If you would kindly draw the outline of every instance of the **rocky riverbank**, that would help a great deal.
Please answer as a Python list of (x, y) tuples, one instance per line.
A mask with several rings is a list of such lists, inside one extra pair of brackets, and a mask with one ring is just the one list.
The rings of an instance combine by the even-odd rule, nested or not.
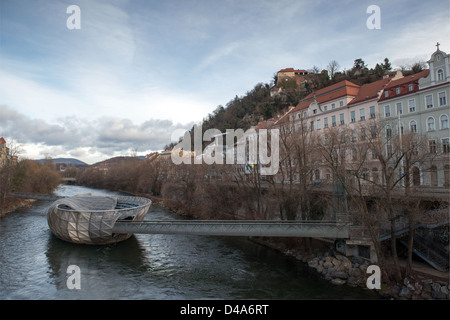
[[(251, 240), (260, 244), (270, 247), (307, 264), (309, 267), (314, 269), (325, 279), (336, 285), (345, 285), (367, 289), (367, 278), (371, 275), (367, 273), (367, 267), (372, 264), (364, 259), (356, 257), (349, 257), (336, 253), (329, 244), (324, 244), (319, 242), (314, 244), (314, 254), (303, 254), (301, 250), (294, 248), (288, 248), (284, 242), (265, 238), (251, 238)], [(422, 274), (418, 274), (414, 277), (409, 277), (404, 279), (402, 283), (387, 285), (382, 282), (381, 289), (376, 291), (385, 299), (413, 300), (450, 300), (450, 286), (449, 282), (428, 277)], [(163, 207), (175, 213), (183, 214), (183, 211), (178, 208), (175, 202), (171, 203), (159, 198), (155, 198), (155, 204)]]
[[(314, 269), (325, 279), (336, 285), (347, 285), (355, 287), (367, 288), (367, 279), (370, 275), (366, 272), (370, 263), (362, 258), (352, 257), (346, 257), (342, 255), (328, 252), (311, 255), (304, 255), (289, 249), (286, 254), (293, 256), (297, 259), (303, 261), (310, 267)], [(415, 276), (411, 276), (404, 279), (402, 283), (398, 283), (393, 285), (387, 285), (382, 282), (381, 289), (377, 291), (381, 296), (388, 299), (437, 300), (446, 300), (450, 299), (450, 285), (448, 281), (438, 280), (429, 278), (425, 275), (418, 274)]]

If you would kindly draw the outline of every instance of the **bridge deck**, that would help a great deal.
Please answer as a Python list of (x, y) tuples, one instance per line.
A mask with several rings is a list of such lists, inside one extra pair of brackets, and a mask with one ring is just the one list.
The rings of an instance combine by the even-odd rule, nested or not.
[(280, 237), (311, 237), (334, 238), (348, 238), (348, 225), (331, 222), (316, 221), (308, 222), (272, 221), (263, 221), (259, 220), (249, 221), (217, 220), (161, 220), (157, 221), (145, 220), (143, 221), (117, 221), (113, 228), (113, 233), (133, 233), (156, 234), (178, 234), (201, 235), (226, 236), (257, 236)]

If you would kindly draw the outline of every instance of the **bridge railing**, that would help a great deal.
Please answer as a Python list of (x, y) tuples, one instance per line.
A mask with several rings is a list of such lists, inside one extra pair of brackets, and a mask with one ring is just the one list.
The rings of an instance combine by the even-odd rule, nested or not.
[(310, 221), (306, 222), (292, 221), (252, 220), (160, 220), (156, 221), (152, 220), (145, 220), (143, 221), (117, 221), (113, 228), (113, 232), (120, 233), (170, 234), (212, 235), (223, 236), (260, 236), (283, 237), (314, 237), (337, 238), (348, 238), (348, 225), (344, 224), (339, 224), (334, 221)]

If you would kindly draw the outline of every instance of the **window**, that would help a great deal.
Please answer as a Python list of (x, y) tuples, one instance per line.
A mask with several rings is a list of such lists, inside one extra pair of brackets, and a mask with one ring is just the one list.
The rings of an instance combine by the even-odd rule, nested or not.
[(328, 119), (326, 116), (324, 119), (324, 128), (328, 128)]
[(356, 112), (355, 111), (351, 111), (351, 122), (355, 122), (356, 120)]
[(398, 88), (400, 87), (396, 88), (396, 93), (397, 95), (400, 94), (400, 88)]
[(377, 152), (375, 148), (372, 148), (371, 151), (372, 159), (377, 159), (378, 155)]
[(396, 104), (396, 109), (397, 115), (402, 115), (402, 103), (400, 102)]
[(446, 99), (446, 92), (444, 91), (445, 92), (441, 92), (438, 94), (439, 98), (439, 106), (443, 106), (447, 104)]
[(334, 114), (332, 117), (332, 126), (336, 126), (336, 117)]
[(365, 120), (365, 109), (360, 109), (360, 120)]
[(332, 103), (331, 105), (332, 109), (335, 109), (335, 103)]
[(440, 120), (440, 129), (447, 129), (449, 128), (449, 124), (448, 117), (447, 115), (441, 115)]
[(311, 131), (315, 130), (314, 129), (314, 121), (311, 121), (310, 124)]
[(357, 150), (356, 148), (352, 148), (352, 161), (357, 161)]
[(341, 125), (345, 124), (344, 115), (344, 113), (341, 113), (340, 116), (340, 123)]
[(314, 109), (313, 112), (313, 114), (317, 114), (317, 109)]
[(437, 75), (438, 81), (444, 80), (444, 73), (442, 69), (439, 69), (437, 73), (438, 77)]
[(450, 144), (449, 140), (450, 140), (449, 138), (446, 138), (441, 140), (442, 142), (442, 152), (446, 154), (450, 153)]
[(409, 112), (415, 112), (416, 110), (415, 103), (415, 99), (410, 99), (409, 101), (408, 99), (408, 104)]
[(434, 165), (430, 167), (430, 174), (431, 186), (438, 186), (438, 180), (437, 167)]
[(370, 118), (372, 118), (372, 119), (376, 118), (375, 107), (376, 106), (370, 106)]
[(371, 133), (371, 137), (374, 138), (378, 137), (377, 136), (377, 127), (375, 126), (371, 126), (370, 129)]
[(340, 107), (344, 106), (344, 102), (342, 101), (339, 102), (340, 106)]
[(436, 152), (436, 141), (434, 140), (429, 140), (429, 151), (431, 154), (435, 154)]
[(364, 140), (365, 142), (366, 138), (365, 128), (361, 128), (360, 133), (360, 138), (363, 142)]
[(428, 95), (426, 96), (425, 97), (425, 104), (427, 108), (433, 108), (433, 102), (432, 95)]
[(449, 187), (450, 185), (450, 165), (445, 165), (444, 168), (444, 186)]
[(385, 128), (386, 132), (386, 138), (390, 139), (392, 136), (392, 129), (388, 124)]
[(435, 129), (435, 121), (433, 117), (429, 117), (427, 120), (427, 131), (434, 131)]
[(386, 150), (387, 156), (388, 158), (392, 157), (393, 153), (393, 148), (391, 144), (387, 144), (386, 146)]
[(385, 117), (390, 117), (390, 105), (386, 105), (385, 108)]
[(414, 89), (414, 88), (413, 84), (409, 84), (408, 89), (410, 90), (408, 91), (413, 91)]
[(357, 135), (356, 130), (352, 130), (352, 142), (356, 142), (357, 139)]
[(413, 177), (413, 185), (416, 186), (420, 186), (421, 182), (420, 181), (420, 169), (417, 167), (413, 167), (412, 173)]
[(404, 127), (403, 123), (400, 123), (400, 126), (398, 126), (399, 132), (399, 134), (402, 134), (403, 136), (404, 132)]
[(326, 105), (323, 107), (324, 112), (325, 111), (327, 111), (327, 109), (328, 109)]
[(365, 180), (369, 180), (370, 176), (370, 170), (367, 168), (363, 168), (362, 171), (362, 179)]
[(318, 119), (317, 122), (317, 130), (321, 129), (321, 119)]
[(373, 168), (372, 171), (373, 182), (375, 183), (379, 183), (379, 177), (378, 170), (377, 168)]
[(415, 120), (411, 120), (410, 123), (410, 129), (412, 133), (417, 133), (417, 124)]
[(389, 92), (387, 91), (385, 91), (385, 96), (386, 98), (389, 97)]

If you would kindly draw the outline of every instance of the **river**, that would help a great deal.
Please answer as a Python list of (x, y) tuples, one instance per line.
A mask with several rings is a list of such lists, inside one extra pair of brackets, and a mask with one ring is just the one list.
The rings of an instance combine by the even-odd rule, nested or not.
[[(105, 246), (91, 246), (66, 243), (54, 237), (47, 225), (46, 211), (51, 201), (36, 201), (32, 207), (19, 209), (0, 219), (0, 299), (31, 300), (48, 300), (123, 299), (127, 300), (148, 299), (152, 300), (205, 299), (280, 299), (376, 299), (377, 295), (369, 290), (333, 285), (319, 276), (302, 262), (240, 237), (223, 237), (180, 235), (135, 235), (121, 243)], [(90, 189), (85, 187), (61, 185), (54, 194), (66, 196), (89, 192), (100, 195), (113, 195), (119, 193), (103, 190)], [(77, 265), (80, 271), (80, 289), (68, 289), (68, 265)], [(145, 219), (181, 219), (176, 215), (153, 205)]]

